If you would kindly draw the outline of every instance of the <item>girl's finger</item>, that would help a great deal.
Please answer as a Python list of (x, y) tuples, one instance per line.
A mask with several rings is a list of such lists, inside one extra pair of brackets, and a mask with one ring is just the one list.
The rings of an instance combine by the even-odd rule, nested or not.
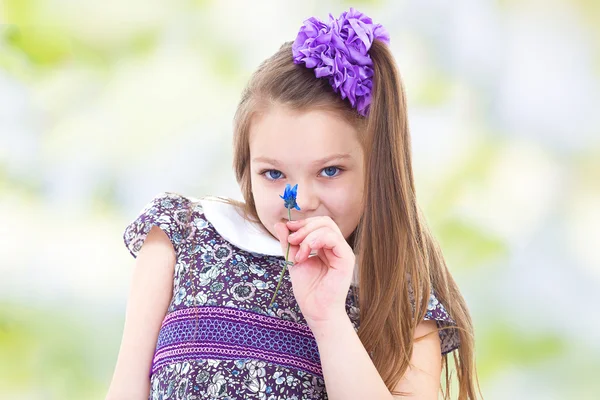
[(297, 262), (302, 262), (306, 260), (311, 250), (328, 249), (338, 258), (350, 257), (346, 250), (347, 244), (342, 235), (332, 230), (328, 227), (322, 227), (308, 234), (300, 245), (301, 251), (298, 252), (298, 258)]
[(285, 223), (279, 222), (274, 225), (275, 232), (279, 241), (283, 243), (284, 237), (290, 232)]
[(312, 250), (309, 245), (302, 243), (298, 246), (294, 246), (298, 248), (298, 250), (295, 254), (293, 260), (298, 263), (299, 262), (305, 261), (309, 256), (310, 255)]
[(274, 225), (274, 228), (278, 238), (283, 251), (284, 251), (284, 255), (287, 248), (287, 243), (288, 243), (287, 239), (289, 235), (289, 231), (285, 224), (280, 222)]
[(292, 227), (295, 229), (297, 229), (303, 226), (307, 223), (307, 219), (304, 219), (300, 220), (296, 220), (288, 221), (287, 220), (286, 225), (291, 228)]
[[(285, 223), (280, 222), (276, 224), (275, 223), (274, 227), (282, 249), (282, 255), (285, 256), (288, 251), (288, 243), (289, 231)], [(293, 261), (296, 254), (298, 252), (299, 246), (290, 245), (288, 257), (288, 261)]]
[(315, 217), (305, 220), (300, 220), (298, 226), (292, 224), (290, 227), (290, 224), (296, 221), (290, 221), (286, 223), (287, 227), (293, 232), (289, 236), (288, 241), (293, 244), (300, 244), (309, 233), (318, 229), (322, 227), (329, 227), (333, 230), (339, 232), (339, 228), (331, 218), (327, 217)]
[(291, 228), (296, 229), (307, 225), (316, 222), (320, 222), (324, 224), (330, 224), (333, 226), (337, 226), (331, 217), (327, 216), (318, 216), (314, 217), (310, 217), (305, 219), (286, 221), (286, 225)]

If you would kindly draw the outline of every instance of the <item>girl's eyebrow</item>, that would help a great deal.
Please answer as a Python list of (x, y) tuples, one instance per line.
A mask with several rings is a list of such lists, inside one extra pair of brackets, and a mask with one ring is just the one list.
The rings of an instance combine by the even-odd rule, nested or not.
[[(351, 159), (351, 155), (347, 153), (338, 153), (340, 154), (335, 154), (316, 160), (311, 163), (314, 165), (319, 165), (327, 163), (333, 160), (342, 160)], [(278, 166), (282, 164), (279, 160), (267, 157), (259, 157), (253, 158), (252, 162), (263, 162)]]

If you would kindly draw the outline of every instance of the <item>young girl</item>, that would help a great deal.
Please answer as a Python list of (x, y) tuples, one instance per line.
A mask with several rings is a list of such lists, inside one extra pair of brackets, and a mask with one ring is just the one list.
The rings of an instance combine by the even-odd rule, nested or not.
[[(295, 41), (286, 43), (257, 69), (244, 92), (235, 117), (234, 168), (244, 199), (243, 203), (215, 197), (194, 198), (168, 192), (157, 195), (124, 231), (125, 244), (137, 258), (120, 352), (107, 399), (358, 399), (391, 399), (403, 396), (419, 399), (437, 399), (440, 389), (449, 398), (448, 353), (453, 351), (460, 399), (476, 399), (473, 332), (467, 307), (418, 208), (414, 186), (404, 89), (388, 46), (387, 30), (353, 8), (337, 18), (305, 20)], [(289, 210), (281, 197), (287, 184), (297, 185), (297, 207)], [(442, 367), (446, 369), (445, 384), (440, 388)]]

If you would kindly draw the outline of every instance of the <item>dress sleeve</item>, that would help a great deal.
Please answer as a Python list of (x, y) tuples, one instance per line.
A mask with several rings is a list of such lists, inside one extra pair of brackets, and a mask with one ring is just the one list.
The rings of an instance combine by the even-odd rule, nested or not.
[(433, 291), (432, 290), (428, 303), (427, 311), (423, 320), (434, 320), (436, 323), (438, 328), (440, 328), (439, 333), (441, 344), (441, 348), (442, 354), (446, 354), (456, 349), (460, 346), (460, 339), (458, 330), (456, 327), (456, 323), (447, 312), (443, 304), (438, 300)]
[(190, 216), (190, 208), (191, 201), (185, 197), (178, 194), (167, 192), (159, 194), (149, 202), (135, 219), (130, 224), (126, 226), (123, 236), (124, 242), (133, 257), (137, 256), (148, 234), (153, 226), (157, 226), (164, 231), (172, 242), (176, 254), (178, 254), (181, 246), (184, 241), (188, 228)]

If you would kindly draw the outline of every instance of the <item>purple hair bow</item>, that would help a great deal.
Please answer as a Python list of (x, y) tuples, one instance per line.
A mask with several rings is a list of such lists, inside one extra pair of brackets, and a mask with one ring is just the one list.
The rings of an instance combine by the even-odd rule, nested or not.
[(380, 40), (389, 45), (389, 35), (386, 29), (380, 24), (373, 24), (371, 18), (351, 7), (350, 10), (342, 13), (336, 20), (330, 13), (328, 23), (324, 22), (315, 17), (305, 20), (292, 46), (294, 64), (304, 63), (307, 68), (314, 68), (316, 78), (323, 78), (327, 77), (335, 92), (341, 94), (342, 99), (348, 98), (352, 106), (363, 116), (367, 116), (371, 100), (372, 79), (373, 75), (372, 60), (368, 53), (374, 40)]

